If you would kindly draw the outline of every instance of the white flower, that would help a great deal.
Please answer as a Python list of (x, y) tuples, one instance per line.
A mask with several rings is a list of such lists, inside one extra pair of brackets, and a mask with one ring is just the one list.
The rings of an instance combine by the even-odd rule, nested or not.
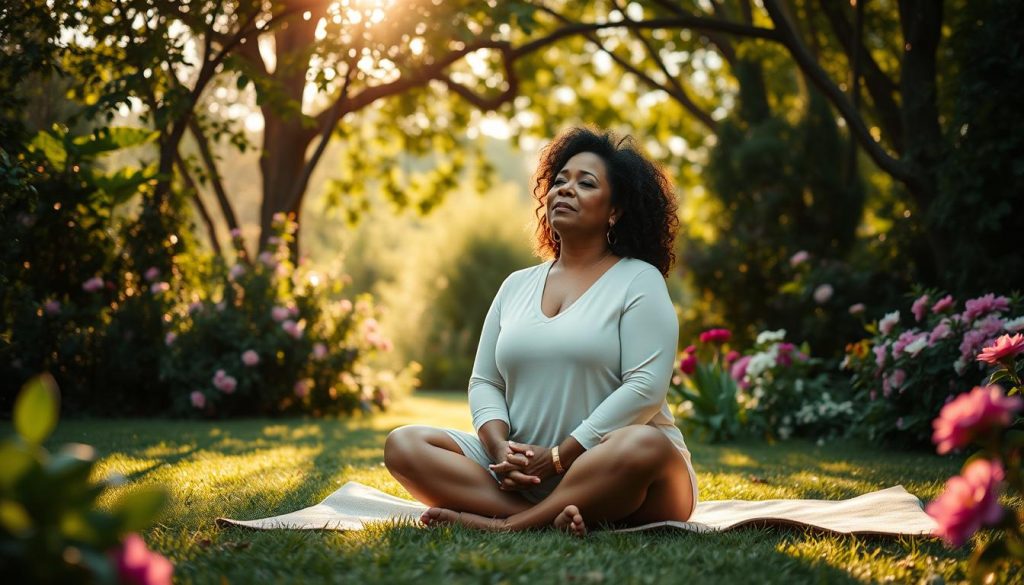
[(1006, 331), (1012, 333), (1020, 331), (1024, 328), (1024, 316), (1022, 316), (1006, 321), (1003, 326)]
[(883, 334), (888, 335), (899, 322), (900, 318), (900, 311), (895, 311), (885, 315), (879, 322), (878, 325), (879, 331)]
[(928, 340), (927, 336), (922, 335), (904, 347), (904, 352), (915, 358), (924, 348), (928, 347)]
[(763, 345), (772, 342), (781, 341), (785, 338), (786, 332), (785, 328), (774, 331), (766, 330), (759, 333), (756, 339), (756, 345)]
[(954, 362), (953, 367), (957, 375), (962, 375), (967, 367), (967, 362), (961, 357)]
[(774, 346), (771, 350), (758, 353), (751, 357), (747, 367), (747, 376), (751, 378), (755, 378), (764, 372), (776, 366), (777, 349)]

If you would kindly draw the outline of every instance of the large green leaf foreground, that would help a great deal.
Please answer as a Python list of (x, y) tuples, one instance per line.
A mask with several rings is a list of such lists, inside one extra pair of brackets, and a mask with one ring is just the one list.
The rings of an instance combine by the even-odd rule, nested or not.
[[(935, 521), (923, 511), (922, 502), (899, 485), (843, 500), (781, 499), (756, 501), (746, 500), (728, 500), (699, 502), (690, 522), (666, 521), (616, 530), (621, 533), (667, 527), (702, 533), (729, 530), (755, 523), (813, 527), (833, 533), (885, 535), (930, 535), (936, 526)], [(282, 515), (248, 521), (218, 518), (220, 525), (234, 525), (257, 529), (340, 530), (360, 530), (373, 522), (393, 522), (407, 525), (417, 519), (427, 507), (419, 502), (396, 497), (351, 480), (317, 505)]]

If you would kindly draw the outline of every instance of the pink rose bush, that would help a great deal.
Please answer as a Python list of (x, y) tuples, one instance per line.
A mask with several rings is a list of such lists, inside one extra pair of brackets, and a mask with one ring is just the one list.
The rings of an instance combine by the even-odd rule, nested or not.
[[(989, 294), (961, 302), (950, 295), (935, 291), (922, 291), (914, 297), (907, 312), (889, 311), (875, 323), (866, 326), (870, 337), (848, 345), (842, 367), (851, 375), (858, 415), (854, 425), (855, 433), (869, 439), (890, 439), (905, 443), (926, 444), (932, 437), (931, 422), (947, 402), (976, 385), (994, 367), (1002, 367), (1024, 351), (1024, 334), (1015, 339), (1007, 328), (1021, 311), (1020, 298)], [(897, 429), (896, 419), (902, 419), (903, 425)]]
[[(972, 579), (979, 582), (996, 564), (1024, 562), (1024, 510), (1016, 511), (1004, 509), (999, 500), (1007, 486), (1017, 497), (1024, 495), (1024, 478), (1021, 471), (1021, 455), (1024, 450), (1024, 434), (1013, 430), (1015, 416), (1024, 409), (1024, 399), (1018, 396), (1006, 396), (1002, 387), (994, 385), (979, 386), (967, 393), (961, 394), (944, 406), (938, 418), (933, 421), (933, 440), (940, 455), (975, 443), (982, 449), (969, 459), (958, 475), (949, 479), (940, 495), (926, 506), (925, 510), (936, 522), (935, 535), (942, 538), (951, 548), (963, 546), (983, 527), (996, 527), (996, 534), (972, 553)], [(1024, 421), (1018, 418), (1017, 425)]]
[(367, 362), (374, 354), (390, 351), (394, 346), (377, 319), (379, 313), (368, 294), (352, 300), (342, 297), (345, 276), (322, 277), (322, 270), (310, 279), (307, 268), (296, 268), (287, 251), (294, 239), (294, 222), (282, 215), (274, 219), (274, 237), (253, 261), (248, 260), (240, 237), (232, 240), (239, 261), (220, 278), (220, 293), (212, 298), (189, 298), (189, 306), (173, 312), (170, 326), (176, 333), (173, 343), (167, 346), (168, 357), (161, 369), (162, 378), (180, 391), (176, 402), (179, 413), (194, 416), (223, 416), (289, 413), (331, 414), (352, 412), (386, 404), (385, 398), (374, 402), (374, 394), (386, 397), (404, 394), (417, 384), (418, 364), (412, 363), (396, 372), (368, 367)]
[(173, 565), (164, 557), (148, 549), (144, 541), (138, 534), (133, 533), (126, 536), (122, 544), (112, 554), (116, 568), (119, 582), (125, 585), (170, 585), (173, 572)]

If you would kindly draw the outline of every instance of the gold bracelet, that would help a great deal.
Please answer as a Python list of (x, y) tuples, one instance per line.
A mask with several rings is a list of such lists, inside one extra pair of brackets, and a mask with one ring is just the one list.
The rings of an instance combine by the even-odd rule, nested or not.
[(565, 471), (561, 464), (559, 455), (558, 450), (558, 445), (552, 448), (551, 452), (554, 466), (556, 471), (559, 475), (564, 474)]

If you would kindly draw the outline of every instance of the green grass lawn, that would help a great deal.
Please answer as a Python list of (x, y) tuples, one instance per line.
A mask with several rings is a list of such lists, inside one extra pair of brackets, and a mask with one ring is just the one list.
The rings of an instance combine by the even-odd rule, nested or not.
[[(287, 512), (316, 503), (347, 481), (355, 480), (402, 497), (410, 496), (383, 468), (383, 445), (388, 431), (403, 424), (421, 423), (472, 430), (464, 395), (431, 393), (402, 400), (386, 414), (342, 420), (249, 420), (218, 422), (137, 420), (63, 421), (49, 445), (79, 441), (95, 446), (103, 456), (97, 474), (121, 473), (130, 480), (108, 496), (114, 498), (140, 484), (159, 483), (169, 487), (173, 501), (159, 523), (145, 534), (148, 544), (175, 562), (177, 581), (207, 583), (328, 582), (359, 583), (549, 583), (691, 583), (920, 582), (935, 583), (961, 581), (967, 577), (966, 550), (950, 551), (933, 539), (830, 536), (798, 529), (753, 528), (718, 534), (700, 535), (675, 531), (625, 534), (595, 533), (583, 541), (557, 533), (483, 534), (451, 527), (428, 530), (380, 525), (358, 533), (302, 531), (257, 532), (238, 528), (217, 528), (215, 516), (249, 519)], [(895, 453), (846, 442), (821, 445), (796, 441), (770, 445), (759, 442), (707, 445), (690, 441), (703, 499), (845, 498), (900, 483), (925, 501), (938, 495), (946, 478), (957, 471), (962, 460), (918, 453)], [(1015, 582), (1021, 573), (1002, 573), (996, 582)]]

